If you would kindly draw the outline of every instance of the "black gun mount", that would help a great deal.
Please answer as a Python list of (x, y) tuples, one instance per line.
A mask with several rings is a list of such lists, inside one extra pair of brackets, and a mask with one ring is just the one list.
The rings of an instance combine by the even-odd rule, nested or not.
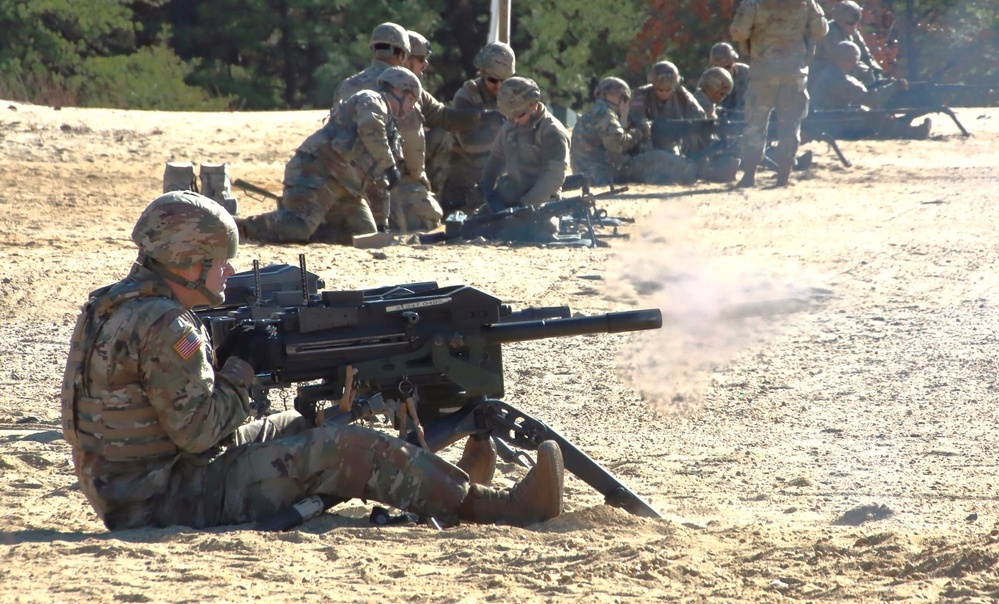
[[(475, 435), (493, 437), (506, 461), (518, 461), (518, 456), (503, 443), (534, 451), (543, 440), (555, 440), (562, 448), (566, 469), (601, 492), (607, 502), (644, 517), (662, 517), (648, 503), (549, 426), (501, 401), (504, 394), (502, 343), (596, 333), (610, 333), (661, 328), (663, 318), (658, 308), (571, 318), (569, 307), (532, 308), (515, 311), (490, 294), (462, 285), (440, 287), (433, 281), (354, 291), (319, 291), (323, 281), (305, 269), (303, 255), (298, 269), (284, 264), (237, 274), (228, 279), (225, 303), (219, 307), (197, 311), (217, 344), (229, 329), (241, 322), (265, 322), (276, 326), (279, 336), (267, 370), (259, 374), (252, 395), (261, 414), (267, 411), (269, 389), (296, 386), (295, 409), (318, 425), (343, 424), (378, 415), (388, 416), (408, 441), (420, 445), (417, 423), (423, 428), (426, 446), (436, 452), (463, 438)], [(415, 405), (416, 420), (406, 416), (407, 405)]]

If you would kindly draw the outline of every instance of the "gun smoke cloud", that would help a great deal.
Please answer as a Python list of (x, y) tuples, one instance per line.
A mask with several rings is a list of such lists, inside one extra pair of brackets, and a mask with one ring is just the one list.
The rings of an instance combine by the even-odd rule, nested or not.
[(638, 333), (624, 346), (617, 363), (620, 374), (643, 394), (651, 408), (667, 414), (683, 414), (700, 407), (717, 380), (718, 373), (739, 356), (763, 349), (790, 328), (793, 314), (809, 309), (817, 300), (830, 292), (814, 285), (821, 279), (807, 276), (801, 267), (765, 265), (765, 251), (745, 250), (735, 245), (719, 253), (699, 241), (697, 220), (677, 207), (663, 207), (645, 221), (646, 227), (618, 251), (609, 264), (607, 294), (611, 299), (643, 307), (657, 306), (663, 313), (663, 329)]

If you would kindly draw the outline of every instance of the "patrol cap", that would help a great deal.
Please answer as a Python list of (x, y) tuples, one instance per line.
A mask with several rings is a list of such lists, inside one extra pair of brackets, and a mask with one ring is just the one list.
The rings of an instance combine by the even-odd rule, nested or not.
[(648, 80), (653, 87), (661, 90), (672, 89), (679, 85), (682, 80), (678, 70), (674, 64), (668, 61), (662, 61), (653, 65), (649, 72)]
[(830, 12), (833, 20), (840, 23), (855, 24), (860, 20), (862, 13), (862, 9), (859, 4), (851, 0), (842, 0), (833, 6)]
[(855, 62), (859, 60), (861, 55), (861, 51), (855, 43), (845, 40), (836, 44), (833, 48), (831, 53), (835, 61), (844, 61), (848, 60)]
[(408, 36), (410, 48), (410, 56), (426, 58), (432, 54), (430, 42), (420, 33), (410, 30), (408, 32)]
[(720, 42), (712, 46), (710, 50), (709, 60), (710, 66), (728, 67), (740, 57), (731, 44), (724, 42)]
[(521, 77), (511, 77), (503, 82), (498, 92), (497, 99), (497, 109), (508, 119), (517, 119), (529, 112), (533, 104), (540, 102), (540, 88), (534, 80)]
[[(404, 51), (407, 55), (411, 52), (409, 33), (406, 29), (394, 23), (388, 22), (377, 25), (373, 30), (369, 43), (369, 48), (373, 51), (376, 56), (390, 56), (399, 50)], [(380, 45), (388, 47), (386, 48), (379, 48)]]
[(422, 87), (419, 78), (411, 71), (403, 67), (396, 66), (384, 70), (377, 79), (378, 84), (382, 87), (388, 86), (397, 91), (412, 94), (415, 98), (419, 98), (422, 92)]
[(133, 242), (138, 246), (140, 253), (165, 265), (177, 268), (185, 268), (208, 261), (223, 261), (235, 257), (238, 249), (238, 234), (235, 220), (222, 206), (210, 198), (191, 191), (172, 191), (157, 197), (144, 210), (135, 224), (131, 236)]
[(627, 83), (622, 79), (615, 77), (607, 77), (600, 82), (595, 89), (594, 96), (598, 98), (609, 93), (622, 95), (628, 98), (631, 98), (631, 90)]
[(482, 48), (477, 54), (474, 60), (474, 66), (486, 76), (501, 80), (510, 79), (515, 73), (515, 55), (513, 49), (508, 44), (501, 42), (493, 42)]

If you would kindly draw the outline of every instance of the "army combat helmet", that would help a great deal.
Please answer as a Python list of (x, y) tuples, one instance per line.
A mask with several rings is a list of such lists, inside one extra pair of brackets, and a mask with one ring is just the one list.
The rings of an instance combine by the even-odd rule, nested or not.
[(392, 67), (383, 71), (378, 77), (377, 82), (382, 89), (390, 88), (394, 91), (406, 94), (411, 94), (415, 99), (419, 99), (423, 90), (419, 79), (412, 71), (403, 67)]
[(500, 80), (507, 80), (515, 75), (515, 55), (513, 50), (508, 44), (501, 42), (493, 42), (482, 48), (477, 54), (474, 60), (474, 66), (481, 71), (484, 76)]
[(734, 81), (729, 71), (719, 66), (715, 66), (709, 68), (703, 72), (697, 84), (697, 88), (709, 92), (724, 92), (723, 96), (727, 96), (734, 89)]
[(428, 58), (432, 54), (431, 45), (427, 38), (417, 32), (410, 30), (408, 33), (410, 48), (409, 54), (413, 57), (424, 58)]
[(671, 90), (677, 87), (683, 81), (678, 70), (674, 64), (668, 61), (660, 61), (653, 65), (649, 71), (648, 78), (648, 82), (655, 88), (661, 90)]
[(534, 80), (521, 77), (512, 77), (503, 82), (499, 90), (497, 98), (497, 109), (508, 119), (517, 119), (529, 112), (534, 104), (540, 102), (540, 88)]
[(739, 56), (731, 44), (724, 42), (720, 42), (712, 46), (709, 53), (709, 62), (711, 66), (728, 67), (735, 63)]
[[(173, 191), (156, 198), (144, 210), (134, 226), (131, 237), (139, 250), (138, 263), (163, 278), (199, 292), (214, 306), (223, 302), (223, 295), (211, 291), (205, 286), (212, 262), (223, 262), (236, 256), (238, 248), (238, 235), (235, 221), (223, 207), (212, 199), (191, 191)], [(198, 265), (202, 267), (198, 280), (189, 281), (166, 269), (185, 269)]]
[(608, 94), (618, 94), (626, 100), (631, 98), (631, 89), (625, 81), (616, 77), (606, 77), (597, 86), (594, 91), (595, 98), (601, 98)]
[(841, 24), (854, 25), (859, 21), (862, 15), (862, 9), (859, 4), (851, 0), (843, 0), (837, 3), (831, 8), (830, 15), (834, 21)]
[(400, 51), (404, 52), (408, 56), (411, 51), (409, 32), (401, 26), (391, 22), (387, 22), (378, 25), (373, 29), (369, 44), (375, 58), (390, 58)]

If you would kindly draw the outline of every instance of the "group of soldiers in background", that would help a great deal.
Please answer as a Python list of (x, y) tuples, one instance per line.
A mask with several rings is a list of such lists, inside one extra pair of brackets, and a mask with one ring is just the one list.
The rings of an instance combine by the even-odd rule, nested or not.
[[(375, 27), (370, 40), (372, 65), (338, 85), (330, 115), (324, 126), (304, 141), (285, 168), (284, 193), (275, 211), (236, 220), (241, 239), (262, 242), (321, 242), (357, 245), (359, 240), (436, 227), (447, 212), (494, 212), (516, 206), (536, 206), (559, 196), (566, 174), (582, 172), (593, 186), (632, 182), (655, 184), (689, 184), (699, 180), (730, 183), (742, 169), (741, 187), (754, 186), (757, 168), (768, 156), (777, 173), (776, 186), (786, 186), (800, 141), (800, 128), (811, 98), (816, 109), (877, 108), (907, 83), (903, 79), (875, 87), (882, 74), (857, 28), (862, 9), (851, 0), (836, 3), (829, 23), (814, 0), (743, 0), (730, 28), (731, 38), (749, 51), (752, 70), (728, 42), (712, 46), (708, 65), (691, 93), (674, 63), (662, 60), (649, 68), (648, 83), (633, 91), (623, 79), (608, 76), (595, 87), (593, 107), (576, 121), (571, 135), (543, 104), (537, 82), (517, 75), (513, 48), (500, 42), (487, 44), (476, 57), (477, 78), (466, 81), (449, 106), (437, 100), (420, 84), (431, 57), (431, 43), (423, 36), (390, 22)], [(746, 127), (739, 148), (712, 135), (682, 136), (652, 144), (652, 123), (656, 120), (714, 120), (744, 112)], [(890, 136), (926, 138), (930, 121), (914, 127), (881, 115), (863, 127)], [(768, 136), (772, 112), (776, 109), (774, 137)], [(809, 64), (815, 77), (808, 86)]]

